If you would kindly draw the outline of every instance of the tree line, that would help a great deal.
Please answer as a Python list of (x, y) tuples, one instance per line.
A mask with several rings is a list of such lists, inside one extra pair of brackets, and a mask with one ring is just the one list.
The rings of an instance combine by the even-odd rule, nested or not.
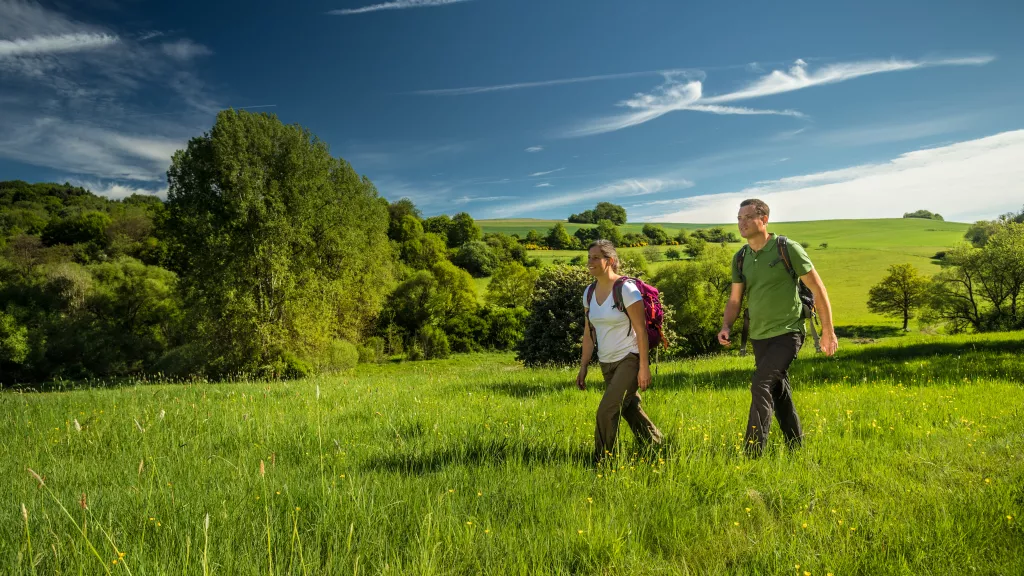
[[(542, 237), (533, 231), (524, 238), (499, 233), (485, 234), (468, 213), (425, 217), (410, 199), (387, 200), (345, 161), (331, 156), (326, 145), (299, 125), (283, 125), (274, 115), (221, 111), (210, 131), (193, 139), (172, 157), (167, 202), (145, 195), (110, 201), (73, 185), (0, 182), (0, 384), (158, 374), (167, 377), (294, 377), (346, 369), (359, 362), (380, 362), (387, 358), (441, 358), (456, 352), (514, 349), (527, 365), (578, 360), (580, 296), (589, 279), (582, 259), (541, 269), (529, 249), (584, 247), (595, 238), (655, 247), (649, 257), (690, 258), (664, 266), (651, 276), (643, 253), (624, 253), (625, 271), (648, 279), (663, 291), (674, 356), (714, 352), (714, 336), (729, 285), (732, 250), (722, 244), (739, 240), (720, 227), (671, 235), (653, 223), (632, 237), (607, 218), (570, 235), (559, 222)], [(871, 297), (880, 302), (897, 294), (912, 308), (900, 311), (907, 319), (927, 302), (928, 316), (953, 331), (1021, 328), (1020, 296), (1024, 281), (1024, 211), (970, 227), (967, 243), (940, 255), (943, 269), (921, 290), (916, 282), (890, 283)], [(484, 299), (478, 298), (474, 278), (492, 278)], [(878, 313), (894, 313), (894, 305), (877, 305)]]

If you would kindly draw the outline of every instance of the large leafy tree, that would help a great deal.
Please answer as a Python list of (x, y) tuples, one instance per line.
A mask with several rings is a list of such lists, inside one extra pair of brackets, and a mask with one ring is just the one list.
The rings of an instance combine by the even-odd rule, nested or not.
[(626, 211), (622, 206), (606, 202), (599, 202), (594, 209), (594, 218), (595, 222), (606, 219), (611, 221), (617, 225), (624, 225), (627, 220), (627, 215)]
[(901, 317), (903, 321), (903, 331), (908, 330), (909, 320), (913, 317), (916, 310), (924, 305), (928, 294), (929, 280), (920, 274), (914, 266), (910, 263), (893, 265), (888, 268), (888, 274), (884, 279), (869, 290), (868, 308), (872, 312), (888, 316)]
[(393, 283), (394, 255), (388, 239), (389, 208), (369, 181), (359, 177), (347, 162), (331, 157), (327, 145), (298, 125), (284, 125), (275, 116), (230, 110), (219, 113), (211, 131), (190, 141), (187, 148), (176, 153), (168, 173), (169, 192), (162, 234), (169, 243), (168, 265), (177, 273), (199, 338), (210, 353), (208, 366), (212, 372), (257, 372), (287, 356), (311, 357), (323, 351), (334, 338), (357, 339), (378, 312)]

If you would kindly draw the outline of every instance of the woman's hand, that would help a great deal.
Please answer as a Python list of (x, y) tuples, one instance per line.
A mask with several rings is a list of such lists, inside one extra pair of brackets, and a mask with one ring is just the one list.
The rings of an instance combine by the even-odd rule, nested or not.
[(576, 383), (577, 387), (581, 390), (586, 390), (586, 384), (587, 366), (581, 367), (576, 379)]
[(651, 376), (649, 366), (645, 364), (641, 364), (639, 368), (638, 375), (638, 385), (640, 390), (645, 391), (649, 387), (651, 380)]

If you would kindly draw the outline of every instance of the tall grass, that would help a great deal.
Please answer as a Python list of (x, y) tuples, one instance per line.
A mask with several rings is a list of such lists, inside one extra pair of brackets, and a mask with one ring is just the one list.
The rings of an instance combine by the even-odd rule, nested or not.
[(1019, 517), (1024, 506), (1023, 335), (905, 339), (867, 346), (846, 345), (836, 360), (804, 355), (793, 369), (795, 398), (807, 437), (805, 449), (789, 454), (774, 433), (766, 457), (752, 462), (739, 455), (749, 399), (750, 358), (722, 357), (659, 365), (643, 406), (667, 436), (662, 452), (636, 455), (628, 427), (622, 425), (620, 458), (596, 470), (586, 466), (601, 387), (595, 370), (587, 393), (574, 390), (572, 369), (525, 370), (504, 355), (463, 356), (448, 361), (361, 367), (353, 374), (295, 382), (132, 386), (0, 395), (0, 475), (8, 483), (0, 495), (0, 564), (11, 574), (463, 574), (673, 573), (686, 574), (1024, 574)]

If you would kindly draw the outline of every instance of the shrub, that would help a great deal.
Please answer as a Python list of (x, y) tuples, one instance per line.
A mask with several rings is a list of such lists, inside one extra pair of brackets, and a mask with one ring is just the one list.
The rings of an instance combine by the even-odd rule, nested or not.
[(427, 359), (443, 359), (448, 357), (452, 353), (447, 335), (439, 328), (432, 326), (424, 326), (419, 332), (417, 336), (417, 342), (422, 349), (424, 358)]
[(800, 242), (800, 244), (805, 250), (810, 248), (811, 244), (809, 242), (803, 241), (805, 242)]
[(661, 245), (665, 244), (669, 241), (669, 237), (666, 231), (660, 226), (649, 224), (645, 224), (642, 229), (642, 234), (650, 239), (650, 243), (656, 245)]
[(533, 296), (534, 288), (539, 273), (534, 269), (527, 268), (517, 262), (502, 264), (495, 272), (487, 289), (486, 300), (489, 304), (504, 307), (529, 306)]
[(661, 269), (650, 282), (662, 292), (662, 302), (673, 310), (672, 316), (666, 320), (666, 327), (679, 337), (671, 340), (673, 351), (687, 355), (705, 354), (717, 350), (716, 334), (720, 328), (722, 313), (731, 285), (731, 254), (729, 249), (714, 247), (706, 250), (701, 256), (690, 262), (669, 264)]
[(359, 363), (360, 357), (360, 353), (356, 345), (344, 340), (336, 339), (331, 342), (318, 360), (317, 365), (317, 371), (330, 373), (337, 372), (343, 372), (352, 369)]
[[(641, 278), (645, 278), (650, 277), (650, 271), (647, 260), (643, 254), (636, 252), (631, 252), (624, 254), (620, 254), (620, 274)], [(625, 273), (627, 269), (631, 272), (629, 274)]]
[(644, 248), (642, 252), (643, 256), (646, 258), (648, 262), (659, 262), (665, 259), (665, 254), (658, 247), (654, 246), (649, 246)]
[(452, 259), (452, 263), (467, 271), (474, 277), (486, 277), (491, 275), (499, 264), (499, 260), (488, 244), (482, 241), (477, 240), (464, 243)]
[(207, 361), (202, 346), (196, 342), (176, 347), (168, 351), (154, 364), (149, 372), (153, 374), (157, 374), (172, 379), (183, 379), (203, 375), (203, 368)]
[(386, 358), (385, 349), (385, 342), (384, 338), (374, 336), (366, 340), (358, 349), (358, 362), (362, 364), (378, 364), (383, 362)]
[(827, 249), (829, 245), (827, 242), (824, 242), (819, 245), (819, 249)]
[(671, 260), (679, 260), (682, 256), (681, 252), (677, 249), (673, 248), (669, 248), (664, 253), (667, 258)]
[(558, 365), (569, 365), (579, 361), (582, 349), (581, 337), (584, 325), (583, 317), (582, 294), (593, 278), (583, 268), (567, 266), (554, 266), (543, 269), (536, 285), (534, 296), (526, 322), (523, 338), (517, 349), (517, 359), (529, 366), (553, 364)]

